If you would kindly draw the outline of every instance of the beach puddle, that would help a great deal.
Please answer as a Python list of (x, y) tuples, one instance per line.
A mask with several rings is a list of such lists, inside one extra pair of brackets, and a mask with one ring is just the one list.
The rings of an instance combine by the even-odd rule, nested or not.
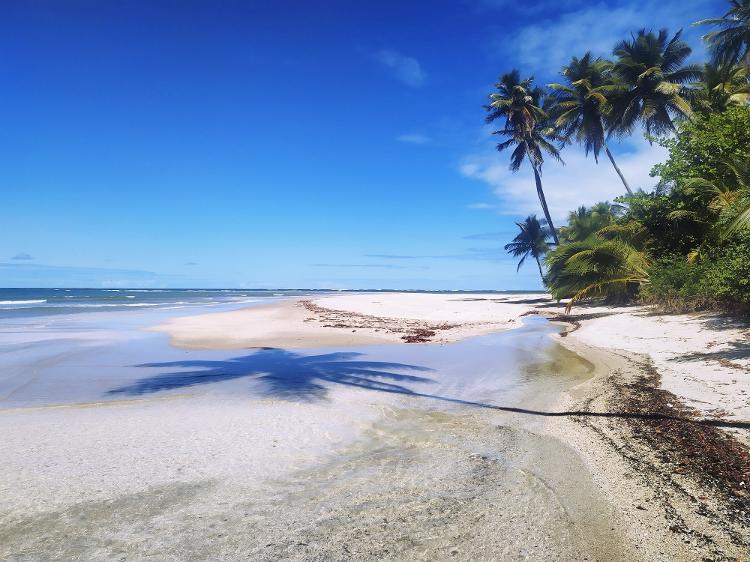
[(586, 377), (591, 367), (586, 361), (559, 345), (549, 337), (559, 329), (541, 318), (527, 318), (522, 328), (447, 344), (378, 345), (335, 350), (266, 348), (241, 350), (184, 350), (170, 347), (164, 335), (128, 329), (111, 338), (111, 319), (98, 334), (89, 324), (83, 334), (68, 331), (64, 338), (49, 340), (44, 337), (10, 346), (0, 356), (0, 409), (144, 399), (169, 395), (208, 395), (296, 401), (316, 401), (328, 399), (341, 388), (370, 390), (374, 393), (431, 398), (444, 404), (518, 398), (528, 386), (541, 383), (563, 387)]
[[(607, 509), (577, 457), (558, 441), (544, 434), (544, 423), (562, 392), (591, 376), (592, 365), (549, 337), (559, 329), (542, 319), (531, 318), (519, 329), (448, 344), (383, 345), (342, 350), (287, 350), (274, 348), (214, 351), (170, 349), (162, 335), (150, 334), (70, 348), (68, 353), (40, 358), (37, 346), (27, 378), (7, 393), (0, 408), (0, 429), (8, 446), (0, 462), (3, 557), (32, 557), (47, 549), (84, 558), (171, 552), (180, 560), (214, 558), (291, 559), (484, 558), (489, 551), (498, 559), (604, 557), (617, 539), (599, 529), (608, 518)], [(25, 376), (18, 348), (13, 358), (17, 376)]]

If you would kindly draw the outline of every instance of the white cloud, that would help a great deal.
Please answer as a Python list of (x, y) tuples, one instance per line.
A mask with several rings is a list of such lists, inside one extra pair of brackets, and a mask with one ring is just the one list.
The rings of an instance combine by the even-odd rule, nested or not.
[(648, 0), (637, 2), (627, 1), (614, 6), (603, 3), (592, 4), (580, 9), (524, 27), (510, 36), (504, 35), (497, 40), (500, 50), (506, 55), (510, 54), (527, 73), (546, 76), (555, 75), (571, 56), (581, 56), (587, 49), (600, 56), (610, 56), (615, 43), (641, 28), (656, 29), (666, 27), (673, 33), (683, 28), (685, 37), (695, 49), (703, 48), (699, 38), (707, 30), (690, 27), (694, 21), (716, 14), (715, 5), (709, 0), (696, 0), (688, 3), (675, 0)]
[(396, 137), (396, 141), (406, 143), (415, 144), (419, 145), (428, 143), (432, 141), (431, 137), (424, 135), (416, 133), (411, 133), (407, 134), (403, 134)]
[(472, 203), (465, 206), (469, 209), (478, 210), (483, 210), (492, 209), (496, 206), (494, 206), (488, 203), (481, 202), (479, 203)]
[(426, 74), (417, 59), (403, 55), (393, 50), (388, 49), (384, 49), (375, 53), (375, 59), (383, 66), (391, 70), (395, 78), (407, 85), (414, 87), (418, 87), (422, 85), (426, 78)]
[[(597, 165), (591, 156), (586, 158), (582, 149), (571, 147), (562, 153), (566, 166), (548, 159), (544, 165), (542, 178), (545, 195), (553, 220), (562, 221), (569, 211), (581, 205), (590, 205), (600, 201), (611, 200), (624, 193), (624, 188), (606, 156), (602, 154)], [(491, 187), (493, 193), (498, 199), (499, 213), (522, 216), (532, 213), (542, 214), (536, 191), (533, 172), (526, 162), (516, 174), (508, 169), (508, 154), (492, 152), (468, 156), (460, 166), (460, 171), (464, 176), (483, 181)], [(666, 160), (666, 150), (657, 145), (650, 146), (647, 141), (632, 139), (627, 144), (623, 143), (619, 150), (612, 146), (616, 161), (633, 189), (643, 188), (648, 191), (654, 187), (656, 180), (648, 175), (654, 164)]]

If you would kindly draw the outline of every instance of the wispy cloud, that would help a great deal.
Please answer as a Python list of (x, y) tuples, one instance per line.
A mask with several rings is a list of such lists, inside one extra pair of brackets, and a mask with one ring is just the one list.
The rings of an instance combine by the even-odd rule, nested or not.
[(357, 264), (335, 263), (315, 263), (310, 265), (313, 267), (328, 268), (358, 268), (381, 269), (428, 269), (428, 266), (405, 266), (390, 264)]
[(511, 233), (508, 231), (500, 231), (498, 232), (482, 233), (469, 235), (462, 237), (466, 240), (496, 241), (506, 240)]
[(428, 136), (416, 133), (412, 133), (408, 134), (403, 134), (396, 137), (396, 141), (400, 142), (413, 144), (420, 145), (428, 143), (432, 141), (432, 138)]
[[(591, 157), (586, 158), (583, 151), (577, 147), (571, 147), (563, 153), (566, 165), (550, 161), (545, 164), (542, 177), (545, 195), (553, 219), (562, 219), (575, 207), (582, 204), (590, 205), (599, 201), (610, 200), (623, 193), (624, 189), (615, 172), (606, 158), (600, 159), (598, 166)], [(532, 213), (542, 215), (531, 170), (526, 165), (514, 174), (508, 168), (508, 156), (492, 151), (467, 157), (459, 168), (464, 176), (482, 181), (489, 185), (498, 202), (498, 213), (523, 216)], [(634, 139), (614, 156), (633, 189), (642, 188), (647, 191), (654, 186), (656, 180), (648, 174), (655, 163), (666, 160), (666, 150), (656, 145), (651, 146), (644, 140)]]
[(468, 204), (466, 206), (467, 209), (478, 210), (488, 210), (496, 208), (496, 206), (488, 203), (482, 202), (478, 203), (474, 203)]
[(405, 260), (452, 260), (463, 261), (467, 260), (472, 261), (495, 261), (506, 259), (505, 255), (501, 253), (495, 248), (467, 248), (462, 251), (454, 253), (438, 254), (411, 255), (407, 254), (402, 255), (396, 254), (369, 254), (365, 257), (378, 257), (382, 259)]
[(34, 258), (30, 254), (21, 252), (15, 255), (10, 259), (14, 260), (18, 260), (20, 261), (29, 260), (33, 260)]
[(368, 258), (389, 259), (417, 259), (421, 256), (413, 255), (387, 254), (366, 254), (363, 256)]
[(394, 50), (388, 49), (384, 49), (375, 53), (375, 58), (381, 65), (390, 70), (394, 77), (406, 85), (413, 87), (419, 87), (425, 82), (426, 74), (422, 68), (418, 60), (412, 57), (406, 56)]
[(195, 262), (190, 261), (183, 264), (186, 266), (195, 266), (199, 265), (199, 264)]
[(576, 6), (581, 0), (531, 0), (521, 3), (511, 0), (468, 0), (471, 5), (476, 9), (480, 11), (486, 11), (501, 10), (504, 12), (522, 12), (526, 15), (532, 14), (536, 14), (553, 10), (559, 11), (566, 8)]
[(696, 0), (689, 2), (674, 0), (649, 0), (641, 1), (625, 0), (613, 4), (604, 2), (584, 4), (582, 8), (567, 12), (557, 17), (545, 19), (521, 28), (510, 36), (504, 32), (496, 40), (497, 49), (505, 56), (509, 55), (529, 73), (547, 77), (556, 75), (572, 55), (581, 56), (587, 49), (600, 56), (609, 56), (615, 43), (640, 28), (667, 27), (672, 33), (683, 27), (687, 39), (695, 49), (702, 49), (700, 35), (706, 31), (690, 27), (695, 20), (711, 16), (717, 12), (715, 4), (712, 0)]

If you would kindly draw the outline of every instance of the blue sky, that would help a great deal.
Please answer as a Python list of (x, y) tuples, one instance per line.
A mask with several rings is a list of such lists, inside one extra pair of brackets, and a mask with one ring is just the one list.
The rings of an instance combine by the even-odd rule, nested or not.
[[(0, 149), (0, 286), (308, 287), (313, 288), (532, 289), (541, 286), (532, 263), (518, 272), (501, 247), (515, 235), (514, 221), (539, 210), (529, 169), (510, 174), (506, 155), (495, 152), (482, 107), (498, 75), (516, 66), (543, 82), (555, 81), (560, 64), (588, 49), (607, 55), (615, 41), (640, 27), (684, 29), (699, 61), (704, 53), (693, 20), (723, 13), (726, 4), (718, 1), (512, 2), (501, 0), (370, 2), (351, 0), (254, 2), (163, 0), (117, 2), (28, 0), (5, 3), (0, 27), (2, 98)], [(606, 161), (597, 166), (575, 146), (564, 151), (565, 167), (549, 162), (544, 171), (545, 188), (555, 218), (577, 205), (617, 196), (621, 187)], [(651, 187), (648, 171), (664, 154), (636, 137), (613, 148), (632, 184)]]

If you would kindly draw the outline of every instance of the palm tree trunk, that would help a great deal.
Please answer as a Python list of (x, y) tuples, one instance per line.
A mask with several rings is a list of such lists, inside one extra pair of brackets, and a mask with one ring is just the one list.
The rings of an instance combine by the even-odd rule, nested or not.
[(620, 169), (616, 163), (607, 145), (605, 143), (604, 147), (606, 153), (614, 168), (621, 180), (628, 194), (632, 195), (633, 193), (626, 180)]
[(556, 230), (553, 224), (548, 208), (545, 196), (543, 191), (540, 173), (536, 165), (532, 164), (534, 172), (537, 192), (539, 199), (553, 238), (556, 245), (559, 245), (559, 242)]
[(535, 256), (536, 261), (538, 266), (540, 275), (544, 286), (545, 282), (545, 279), (538, 256)]

